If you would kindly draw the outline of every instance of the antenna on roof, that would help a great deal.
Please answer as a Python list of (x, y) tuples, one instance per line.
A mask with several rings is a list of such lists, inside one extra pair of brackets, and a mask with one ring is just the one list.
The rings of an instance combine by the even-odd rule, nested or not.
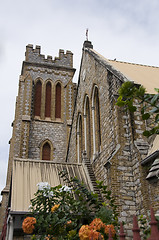
[(88, 27), (86, 30), (86, 41), (88, 41)]

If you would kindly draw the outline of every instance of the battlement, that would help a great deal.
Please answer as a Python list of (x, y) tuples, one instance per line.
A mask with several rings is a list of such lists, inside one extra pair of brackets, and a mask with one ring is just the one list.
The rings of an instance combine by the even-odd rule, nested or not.
[(59, 56), (54, 58), (54, 60), (49, 54), (46, 58), (45, 55), (41, 54), (41, 47), (37, 45), (35, 47), (35, 49), (34, 49), (32, 44), (28, 44), (26, 47), (25, 57), (25, 61), (29, 62), (45, 64), (60, 66), (67, 67), (73, 67), (73, 54), (72, 52), (67, 50), (65, 54), (64, 51), (65, 50), (60, 49), (59, 52)]

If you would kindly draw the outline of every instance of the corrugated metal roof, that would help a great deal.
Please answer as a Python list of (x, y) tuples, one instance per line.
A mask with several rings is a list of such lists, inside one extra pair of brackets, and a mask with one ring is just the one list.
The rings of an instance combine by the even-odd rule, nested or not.
[(66, 170), (66, 171), (70, 177), (75, 177), (75, 176), (82, 181), (91, 189), (92, 189), (91, 183), (89, 181), (85, 171), (86, 171), (83, 165), (82, 164), (72, 163), (74, 164), (68, 163), (58, 163), (47, 161), (27, 160), (29, 159), (23, 160), (25, 159), (15, 159), (13, 162), (12, 186), (11, 197), (11, 211), (28, 211), (28, 208), (30, 204), (30, 199), (34, 198), (34, 194), (37, 190), (37, 184), (40, 182), (47, 182), (52, 186), (56, 186), (60, 184), (65, 185), (63, 181), (59, 176), (59, 171)]
[(159, 67), (150, 66), (138, 64), (123, 62), (112, 60), (107, 59), (92, 49), (89, 50), (93, 52), (96, 54), (102, 59), (110, 64), (117, 70), (121, 72), (127, 79), (135, 82), (135, 83), (143, 85), (146, 89), (148, 93), (156, 93), (154, 89), (155, 88), (159, 88)]

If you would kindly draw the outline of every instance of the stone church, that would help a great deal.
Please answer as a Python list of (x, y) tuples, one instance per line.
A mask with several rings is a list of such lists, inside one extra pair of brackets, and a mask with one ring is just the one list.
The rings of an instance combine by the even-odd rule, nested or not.
[(34, 48), (30, 44), (26, 46), (25, 61), (23, 61), (21, 74), (19, 80), (19, 90), (16, 102), (15, 118), (12, 124), (13, 128), (13, 133), (10, 143), (10, 150), (6, 185), (2, 192), (2, 201), (0, 207), (0, 225), (1, 239), (24, 239), (21, 227), (22, 221), (29, 208), (30, 201), (37, 189), (37, 182), (48, 182), (52, 186), (65, 183), (59, 178), (58, 171), (65, 169), (70, 177), (76, 176), (87, 185), (90, 190), (97, 192), (96, 180), (103, 180), (116, 198), (116, 202), (120, 213), (120, 221), (125, 221), (127, 234), (131, 240), (132, 232), (132, 218), (134, 214), (149, 214), (150, 205), (159, 215), (159, 136), (154, 136), (148, 139), (141, 134), (148, 126), (148, 122), (142, 120), (140, 113), (140, 103), (135, 102), (138, 111), (133, 114), (115, 105), (118, 97), (118, 90), (124, 81), (132, 81), (138, 85), (143, 84), (149, 93), (154, 93), (154, 88), (158, 87), (159, 67), (148, 66), (107, 59), (95, 51), (90, 41), (85, 41), (83, 45), (78, 84), (73, 83), (73, 78), (75, 71), (73, 67), (73, 53), (68, 51), (59, 50), (59, 57), (43, 56), (39, 45)]

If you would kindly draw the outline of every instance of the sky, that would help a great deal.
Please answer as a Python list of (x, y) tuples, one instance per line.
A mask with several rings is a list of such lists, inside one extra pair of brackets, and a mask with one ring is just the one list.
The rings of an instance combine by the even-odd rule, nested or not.
[(55, 0), (7, 0), (1, 1), (0, 14), (0, 107), (1, 111), (0, 122), (0, 192), (5, 186), (9, 149), (9, 141), (12, 135), (12, 129), (11, 124), (14, 119), (15, 105), (16, 97), (18, 93), (18, 85), (22, 64), (25, 57), (26, 44), (40, 45), (42, 54), (54, 56), (58, 56), (59, 49), (70, 50), (74, 53), (74, 66), (77, 70), (74, 79), (77, 83), (83, 43), (86, 39), (85, 33), (87, 28), (89, 29), (88, 38), (92, 43), (94, 49), (108, 59), (112, 59), (116, 58), (116, 60), (155, 66), (159, 66), (159, 1), (157, 0)]

